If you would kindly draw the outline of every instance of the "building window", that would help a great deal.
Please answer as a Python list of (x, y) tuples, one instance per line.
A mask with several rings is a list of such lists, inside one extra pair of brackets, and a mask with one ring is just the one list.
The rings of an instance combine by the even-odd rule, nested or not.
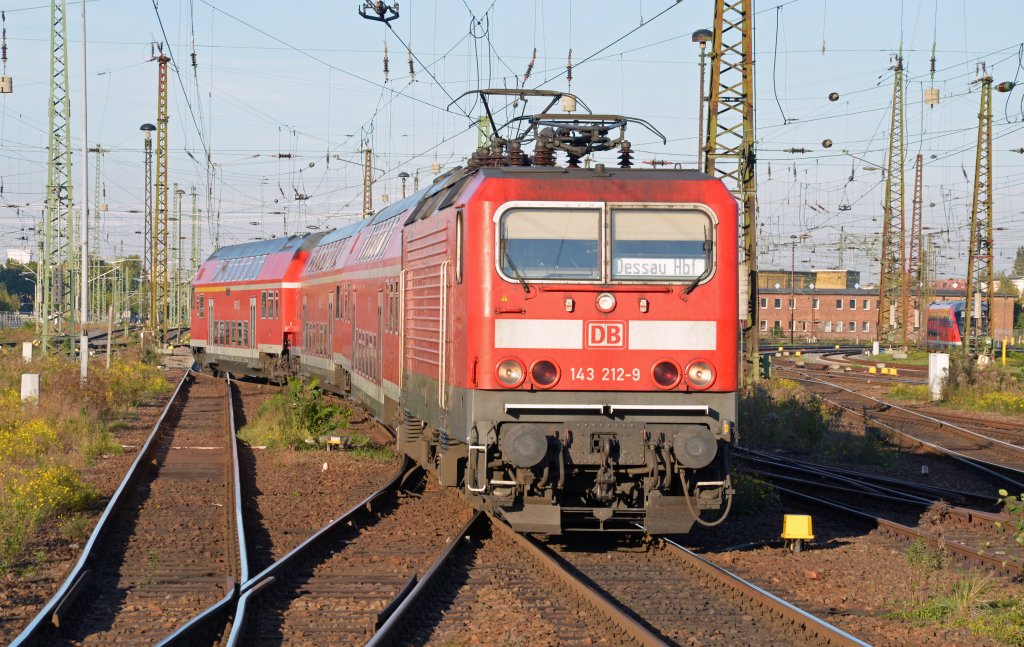
[(776, 310), (781, 309), (782, 305), (781, 306), (782, 302), (781, 298), (775, 298), (774, 301), (774, 307)]
[(843, 332), (843, 323), (842, 321), (838, 321), (837, 320), (835, 329), (837, 333), (839, 333)]
[(824, 324), (824, 332), (829, 333), (833, 332), (832, 331), (832, 322), (830, 321), (825, 321)]
[(781, 322), (780, 320), (775, 320), (773, 330), (782, 331), (782, 327)]
[(856, 327), (856, 322), (854, 321), (850, 321), (849, 324), (849, 328), (850, 332), (856, 332), (857, 328)]
[(766, 309), (767, 307), (767, 298), (762, 297), (760, 300), (760, 308), (762, 309)]
[(842, 310), (843, 308), (843, 300), (841, 299), (836, 299), (836, 310)]
[(791, 310), (795, 310), (795, 306), (796, 302), (795, 298), (790, 298), (789, 301), (789, 309)]
[(868, 299), (864, 299), (863, 302), (862, 307), (863, 305), (863, 310), (867, 311), (870, 310), (870, 300)]
[(806, 321), (801, 321), (800, 323), (802, 333), (803, 332), (807, 332), (807, 323)]
[[(768, 328), (767, 327), (768, 322), (764, 319), (760, 319), (760, 329), (762, 332), (766, 332)], [(764, 300), (761, 301), (764, 302)]]
[(857, 302), (856, 299), (850, 299), (849, 302), (849, 310), (856, 310), (857, 306)]
[(820, 307), (820, 299), (818, 298), (813, 298), (812, 303), (812, 308), (817, 311)]
[(862, 323), (862, 328), (863, 332), (869, 332), (870, 330), (870, 324), (867, 320)]

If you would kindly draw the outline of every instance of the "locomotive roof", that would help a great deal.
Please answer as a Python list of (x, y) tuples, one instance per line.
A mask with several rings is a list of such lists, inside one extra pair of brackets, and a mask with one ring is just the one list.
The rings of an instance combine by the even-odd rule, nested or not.
[(270, 254), (289, 251), (294, 252), (311, 247), (323, 234), (317, 233), (315, 234), (299, 234), (286, 237), (256, 241), (223, 247), (213, 252), (207, 260), (223, 260)]
[(659, 181), (674, 180), (710, 180), (715, 178), (696, 169), (659, 169), (631, 168), (625, 169), (614, 166), (604, 166), (603, 170), (595, 167), (587, 168), (570, 168), (558, 166), (504, 166), (500, 167), (484, 167), (477, 170), (487, 177), (507, 177), (557, 174), (575, 178), (590, 178), (596, 176), (627, 177), (631, 180), (638, 180), (642, 179)]

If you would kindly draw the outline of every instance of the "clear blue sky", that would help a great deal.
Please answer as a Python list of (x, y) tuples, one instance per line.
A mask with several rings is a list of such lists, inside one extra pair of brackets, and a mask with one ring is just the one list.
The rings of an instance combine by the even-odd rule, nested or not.
[[(484, 86), (514, 87), (537, 49), (529, 86), (567, 90), (565, 68), (570, 48), (575, 65), (571, 89), (596, 112), (620, 112), (650, 120), (670, 139), (666, 147), (638, 128), (629, 131), (640, 160), (659, 159), (695, 165), (699, 53), (689, 34), (712, 23), (712, 0), (607, 1), (405, 0), (393, 34), (357, 15), (358, 1), (281, 3), (166, 0), (158, 3), (94, 0), (87, 3), (89, 35), (89, 145), (106, 147), (102, 177), (106, 201), (101, 250), (108, 255), (141, 251), (142, 157), (141, 123), (156, 120), (156, 64), (148, 61), (151, 41), (164, 41), (158, 12), (179, 72), (171, 75), (170, 177), (186, 191), (196, 185), (204, 220), (204, 254), (212, 250), (212, 234), (219, 228), (221, 244), (283, 233), (301, 231), (345, 224), (361, 207), (360, 142), (369, 140), (376, 153), (375, 205), (401, 192), (397, 175), (402, 169), (429, 182), (431, 163), (452, 167), (472, 152), (477, 139), (470, 120), (456, 108), (446, 111), (451, 96)], [(800, 267), (835, 266), (841, 227), (853, 249), (881, 230), (882, 172), (868, 169), (885, 164), (892, 82), (890, 58), (903, 42), (907, 70), (907, 210), (913, 181), (912, 160), (919, 151), (925, 155), (925, 225), (940, 233), (940, 276), (964, 274), (978, 107), (975, 66), (985, 60), (997, 82), (1021, 77), (1022, 88), (994, 96), (996, 227), (997, 269), (1008, 269), (1017, 246), (1024, 245), (1024, 155), (1010, 151), (1024, 146), (1020, 0), (861, 0), (755, 0), (759, 177), (762, 266), (788, 266), (790, 235), (811, 235), (796, 255)], [(7, 14), (8, 74), (14, 78), (15, 92), (0, 99), (0, 248), (32, 245), (46, 184), (49, 11), (39, 0), (0, 0)], [(74, 145), (80, 147), (81, 83), (80, 4), (68, 4)], [(878, 273), (864, 252), (850, 249), (843, 262), (869, 276)], [(209, 147), (218, 175), (208, 204), (204, 146)], [(934, 84), (943, 96), (937, 107), (922, 106), (923, 88)], [(415, 80), (410, 80), (405, 41), (415, 56)], [(933, 43), (937, 62), (934, 83), (928, 72)], [(386, 83), (382, 63), (387, 44), (390, 74)], [(811, 149), (806, 155), (783, 152), (792, 147)], [(193, 40), (198, 66), (190, 66)]]

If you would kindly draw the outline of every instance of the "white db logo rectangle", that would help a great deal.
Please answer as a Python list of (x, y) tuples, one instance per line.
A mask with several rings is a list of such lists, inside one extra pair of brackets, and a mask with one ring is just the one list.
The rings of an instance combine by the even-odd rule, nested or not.
[(586, 323), (586, 348), (625, 348), (626, 341), (625, 326), (625, 322), (620, 321), (612, 322), (596, 322), (592, 321)]

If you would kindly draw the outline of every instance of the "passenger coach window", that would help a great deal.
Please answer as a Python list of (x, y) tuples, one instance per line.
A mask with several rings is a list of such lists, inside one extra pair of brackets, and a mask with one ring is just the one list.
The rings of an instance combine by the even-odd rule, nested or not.
[(526, 208), (513, 208), (503, 214), (500, 221), (499, 262), (503, 274), (512, 279), (600, 280), (601, 276), (599, 247), (601, 212), (596, 209)]
[(632, 208), (615, 208), (611, 213), (612, 280), (671, 280), (692, 279), (703, 276), (709, 268), (711, 238), (713, 225), (709, 216), (700, 211)]

